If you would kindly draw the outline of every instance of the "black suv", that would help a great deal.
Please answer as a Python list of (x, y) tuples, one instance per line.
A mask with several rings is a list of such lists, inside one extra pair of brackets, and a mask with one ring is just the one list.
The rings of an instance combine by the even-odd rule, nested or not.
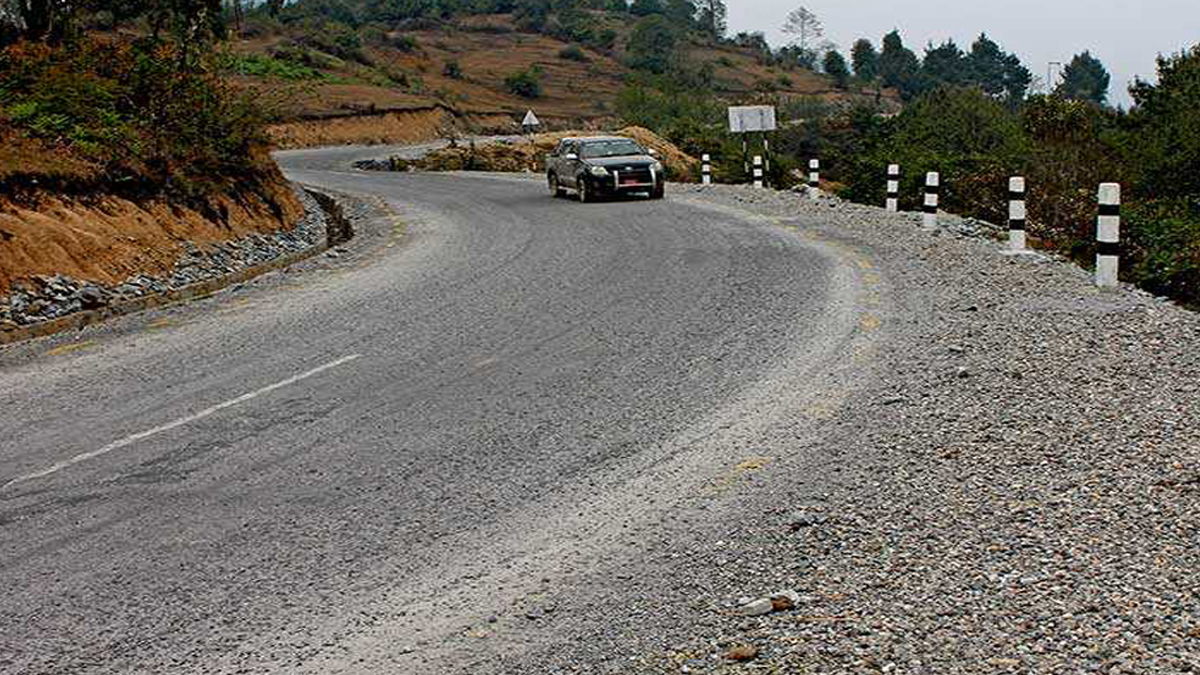
[(547, 174), (549, 187), (553, 196), (562, 197), (569, 190), (576, 191), (581, 202), (592, 201), (601, 197), (633, 193), (648, 193), (651, 199), (661, 199), (664, 195), (665, 169), (653, 150), (647, 150), (630, 138), (602, 137), (564, 138), (547, 160)]

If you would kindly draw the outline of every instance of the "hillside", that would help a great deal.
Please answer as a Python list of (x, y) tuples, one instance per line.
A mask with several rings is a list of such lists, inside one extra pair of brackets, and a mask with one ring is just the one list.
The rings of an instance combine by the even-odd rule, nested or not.
[[(232, 47), (240, 83), (274, 102), (278, 122), (269, 130), (280, 148), (344, 143), (409, 142), (433, 137), (451, 128), (474, 132), (513, 132), (525, 111), (532, 108), (549, 128), (605, 126), (616, 122), (618, 96), (630, 80), (644, 74), (630, 67), (628, 47), (634, 24), (608, 12), (592, 11), (586, 13), (595, 32), (606, 32), (612, 43), (607, 49), (527, 29), (511, 14), (494, 14), (418, 22), (410, 29), (359, 28), (354, 38), (336, 44), (312, 34), (327, 24), (267, 22), (248, 24)], [(681, 66), (706, 78), (710, 93), (732, 102), (776, 98), (818, 97), (832, 101), (875, 100), (874, 90), (838, 90), (829, 78), (805, 69), (771, 64), (752, 48), (705, 41), (693, 35), (677, 50)], [(540, 90), (536, 96), (518, 96), (506, 80), (519, 73), (532, 73)]]

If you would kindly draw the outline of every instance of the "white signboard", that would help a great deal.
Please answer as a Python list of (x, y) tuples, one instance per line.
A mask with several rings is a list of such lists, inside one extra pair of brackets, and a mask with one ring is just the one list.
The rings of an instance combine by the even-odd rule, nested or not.
[(540, 122), (532, 110), (529, 110), (526, 115), (523, 122), (522, 121), (522, 126), (527, 127), (535, 127), (540, 126)]
[(776, 109), (772, 106), (736, 106), (729, 108), (729, 121), (731, 133), (763, 132), (776, 130)]

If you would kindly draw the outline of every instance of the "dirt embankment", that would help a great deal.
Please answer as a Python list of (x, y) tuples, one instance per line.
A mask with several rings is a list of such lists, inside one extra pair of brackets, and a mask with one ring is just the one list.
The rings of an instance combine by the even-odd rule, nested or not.
[[(514, 141), (502, 140), (479, 143), (466, 143), (437, 150), (418, 160), (391, 159), (390, 168), (397, 170), (451, 171), (464, 170), (510, 172), (539, 172), (544, 170), (546, 155), (551, 152), (562, 138), (595, 133), (588, 131), (564, 131), (534, 135), (527, 140)], [(669, 141), (646, 129), (639, 127), (628, 127), (615, 132), (616, 135), (632, 138), (644, 146), (655, 150), (666, 167), (670, 181), (693, 182), (697, 173), (698, 160), (682, 151)]]
[(103, 285), (112, 285), (139, 274), (158, 275), (171, 269), (189, 243), (201, 248), (256, 233), (267, 234), (292, 227), (305, 211), (285, 180), (276, 172), (269, 181), (252, 191), (210, 198), (202, 207), (184, 207), (159, 201), (135, 202), (111, 195), (97, 194), (73, 197), (50, 194), (26, 195), (19, 204), (0, 196), (0, 295), (8, 292), (16, 282), (27, 281), (37, 276), (63, 275)]
[(361, 113), (300, 120), (277, 124), (268, 128), (268, 133), (277, 149), (292, 149), (344, 145), (410, 144), (426, 142), (450, 136), (519, 133), (520, 126), (513, 116), (503, 113), (481, 113), (457, 114), (444, 107), (424, 108)]

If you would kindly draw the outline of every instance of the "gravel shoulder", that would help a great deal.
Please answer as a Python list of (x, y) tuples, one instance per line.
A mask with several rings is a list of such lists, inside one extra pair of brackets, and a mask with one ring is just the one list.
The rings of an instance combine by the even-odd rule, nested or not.
[[(785, 420), (757, 439), (762, 456), (792, 458), (740, 473), (733, 493), (707, 518), (673, 518), (646, 532), (636, 551), (597, 562), (569, 588), (540, 600), (555, 611), (530, 620), (528, 647), (500, 655), (481, 645), (478, 664), (502, 662), (488, 672), (525, 673), (1079, 673), (1200, 673), (1200, 357), (1200, 317), (1135, 290), (1100, 291), (1092, 286), (1088, 272), (1045, 256), (1002, 257), (998, 241), (960, 234), (982, 229), (949, 216), (938, 234), (920, 232), (919, 216), (747, 188), (678, 186), (672, 195), (689, 203), (756, 215), (843, 250), (888, 291), (877, 300), (880, 338), (868, 357), (846, 374), (856, 380), (853, 393), (816, 415), (819, 427), (793, 428)], [(756, 617), (738, 611), (746, 602), (781, 591), (790, 591), (796, 607)]]

